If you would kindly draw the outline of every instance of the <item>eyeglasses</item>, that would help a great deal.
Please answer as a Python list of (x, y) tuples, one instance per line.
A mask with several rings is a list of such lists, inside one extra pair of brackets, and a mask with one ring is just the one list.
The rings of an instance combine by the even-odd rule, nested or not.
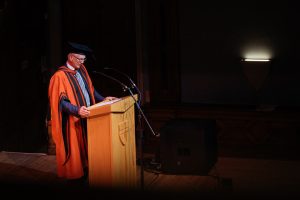
[(86, 56), (85, 58), (79, 58), (74, 55), (73, 55), (77, 60), (81, 62), (85, 62), (87, 60)]

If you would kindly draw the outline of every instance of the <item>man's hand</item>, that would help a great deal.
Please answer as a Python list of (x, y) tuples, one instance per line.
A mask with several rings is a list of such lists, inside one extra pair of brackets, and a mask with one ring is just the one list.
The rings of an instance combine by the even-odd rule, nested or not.
[(81, 107), (80, 108), (78, 112), (79, 115), (83, 118), (85, 118), (89, 116), (90, 112), (87, 108), (88, 107), (83, 106)]

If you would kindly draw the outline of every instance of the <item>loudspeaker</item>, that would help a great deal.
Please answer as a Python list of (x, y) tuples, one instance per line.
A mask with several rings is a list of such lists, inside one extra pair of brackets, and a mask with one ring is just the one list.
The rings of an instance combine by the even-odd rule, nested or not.
[(174, 119), (167, 122), (160, 130), (160, 159), (162, 172), (168, 174), (184, 174), (207, 175), (211, 168), (217, 162), (217, 142), (216, 121), (208, 119)]

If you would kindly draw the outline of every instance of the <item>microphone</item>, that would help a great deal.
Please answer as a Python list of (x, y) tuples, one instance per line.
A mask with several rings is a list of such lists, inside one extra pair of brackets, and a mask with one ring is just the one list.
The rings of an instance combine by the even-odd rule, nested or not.
[(105, 70), (112, 70), (124, 76), (128, 79), (129, 79), (130, 83), (131, 81), (132, 87), (132, 88), (136, 88), (136, 85), (135, 84), (130, 77), (126, 74), (116, 69), (109, 67), (104, 67)]
[(136, 89), (139, 95), (139, 101), (138, 99), (139, 104), (140, 104), (142, 96), (141, 97), (141, 93), (140, 91), (132, 79), (126, 74), (116, 69), (109, 67), (104, 67), (105, 70), (112, 70), (124, 76), (130, 81), (131, 85), (131, 87)]
[[(141, 116), (143, 117), (151, 131), (154, 136), (158, 137), (159, 135), (160, 134), (156, 134), (153, 130), (149, 122), (143, 112), (140, 106), (140, 103), (135, 99), (133, 94), (130, 88), (126, 85), (120, 81), (102, 72), (94, 71), (93, 72), (93, 73), (99, 74), (108, 78), (119, 83), (123, 88), (124, 92), (127, 90), (128, 90), (131, 96), (134, 100), (137, 107), (140, 112)], [(120, 73), (127, 77), (128, 79), (132, 81), (131, 83), (133, 84), (138, 91), (140, 93), (138, 89), (131, 79), (130, 78), (130, 77), (123, 73), (118, 71)], [(111, 69), (113, 68), (108, 68)]]
[(118, 83), (122, 86), (124, 92), (129, 89), (129, 87), (120, 81), (115, 78), (108, 75), (102, 72), (94, 71), (93, 72), (93, 73), (103, 75), (101, 76), (105, 76), (105, 77), (110, 79)]

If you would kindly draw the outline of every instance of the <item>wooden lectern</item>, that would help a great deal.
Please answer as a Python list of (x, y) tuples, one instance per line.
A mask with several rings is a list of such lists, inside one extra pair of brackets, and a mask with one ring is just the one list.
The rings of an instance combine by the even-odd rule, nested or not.
[[(105, 102), (101, 102), (89, 107), (90, 115), (87, 119), (88, 145), (89, 171), (89, 185), (93, 187), (112, 188), (110, 187), (125, 188), (134, 188), (137, 186), (136, 167), (136, 156), (135, 133), (135, 117), (134, 106), (135, 102), (131, 95), (116, 100)], [(133, 96), (137, 101), (137, 94)]]

